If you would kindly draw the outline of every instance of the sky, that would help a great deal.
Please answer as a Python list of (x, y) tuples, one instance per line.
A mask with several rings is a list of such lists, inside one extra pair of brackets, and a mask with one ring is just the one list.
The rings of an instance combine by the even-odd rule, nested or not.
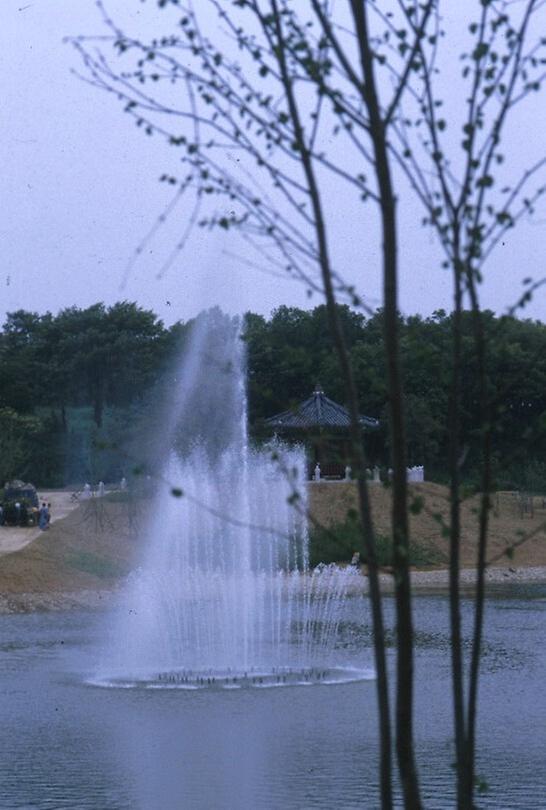
[[(267, 315), (280, 304), (308, 307), (321, 303), (317, 295), (309, 299), (302, 284), (254, 269), (238, 258), (245, 250), (228, 234), (196, 230), (180, 257), (161, 279), (156, 276), (188, 220), (190, 204), (183, 201), (174, 215), (151, 242), (127, 275), (126, 269), (136, 247), (164, 209), (172, 192), (157, 179), (174, 168), (172, 150), (157, 138), (147, 138), (131, 124), (115, 99), (82, 82), (72, 72), (80, 66), (74, 50), (62, 40), (65, 36), (104, 32), (94, 0), (2, 0), (0, 62), (3, 80), (3, 108), (0, 124), (3, 217), (1, 222), (0, 317), (20, 307), (42, 313), (70, 306), (86, 307), (98, 301), (131, 300), (154, 311), (168, 323), (188, 319), (205, 307), (217, 304), (232, 314), (250, 310)], [(421, 215), (414, 203), (400, 206), (400, 291), (402, 312), (428, 314), (439, 308), (451, 309), (451, 287), (449, 275), (439, 269), (439, 252), (430, 233), (421, 228)], [(501, 313), (519, 296), (522, 278), (543, 276), (546, 239), (546, 211), (508, 235), (489, 263), (482, 303)], [(367, 230), (355, 224), (355, 211), (341, 204), (332, 221), (337, 261), (348, 283), (354, 283), (372, 309), (381, 305), (380, 243), (373, 225)], [(137, 0), (110, 0), (108, 10), (135, 32), (156, 24), (161, 14), (152, 2), (144, 5)], [(516, 160), (526, 155), (528, 143), (542, 138), (546, 122), (544, 103), (516, 125), (510, 145)], [(546, 321), (546, 297), (539, 292), (524, 315)], [(466, 0), (457, 5), (460, 24), (475, 4)], [(326, 193), (339, 194), (333, 186)]]

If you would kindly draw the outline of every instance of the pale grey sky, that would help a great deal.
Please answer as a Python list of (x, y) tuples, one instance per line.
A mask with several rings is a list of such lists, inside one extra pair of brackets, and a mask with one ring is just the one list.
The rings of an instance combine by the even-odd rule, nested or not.
[[(135, 300), (169, 322), (190, 317), (205, 306), (216, 304), (233, 313), (248, 309), (266, 314), (279, 305), (312, 306), (320, 302), (316, 296), (309, 300), (300, 284), (255, 271), (228, 255), (242, 250), (228, 235), (196, 231), (183, 254), (161, 280), (156, 279), (158, 269), (173, 248), (191, 205), (185, 202), (136, 263), (124, 287), (124, 271), (134, 249), (169, 200), (169, 189), (157, 181), (160, 175), (173, 169), (174, 153), (158, 139), (147, 139), (122, 112), (116, 100), (81, 82), (69, 71), (80, 66), (72, 49), (61, 41), (65, 35), (102, 32), (101, 20), (93, 0), (2, 0), (0, 35), (3, 105), (1, 120), (2, 199), (0, 301), (0, 320), (11, 310), (23, 308), (44, 312), (72, 305), (83, 307), (98, 301)], [(404, 312), (428, 314), (439, 307), (450, 309), (450, 276), (438, 269), (439, 255), (431, 235), (420, 227), (421, 213), (414, 204), (401, 207), (401, 302)], [(525, 223), (509, 236), (491, 260), (483, 302), (500, 313), (517, 298), (523, 277), (544, 275), (544, 247), (546, 243), (546, 208), (533, 223)], [(348, 281), (364, 293), (370, 306), (380, 306), (381, 296), (378, 238), (355, 237), (355, 222), (340, 205), (336, 225), (336, 255)], [(125, 26), (147, 27), (160, 17), (154, 3), (141, 4), (138, 0), (111, 0), (108, 6), (114, 16), (120, 15)], [(512, 136), (513, 149), (526, 154), (528, 142), (542, 141), (546, 120), (544, 107), (533, 111), (533, 116), (519, 122)], [(546, 321), (545, 296), (539, 295), (525, 314)], [(456, 4), (462, 19), (476, 4), (471, 0)]]

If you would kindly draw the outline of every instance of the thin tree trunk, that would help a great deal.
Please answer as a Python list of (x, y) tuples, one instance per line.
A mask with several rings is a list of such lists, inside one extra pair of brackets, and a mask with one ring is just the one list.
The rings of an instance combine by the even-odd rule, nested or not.
[(356, 31), (364, 81), (363, 94), (369, 118), (377, 181), (379, 189), (383, 244), (384, 336), (386, 350), (393, 474), (393, 501), (392, 516), (397, 624), (397, 648), (396, 746), (405, 806), (414, 810), (422, 807), (414, 751), (413, 728), (413, 630), (409, 565), (409, 531), (407, 505), (407, 467), (402, 376), (399, 356), (396, 204), (391, 179), (385, 128), (376, 87), (372, 48), (370, 42), (365, 0), (350, 0)]
[(381, 806), (384, 810), (392, 810), (392, 782), (390, 716), (385, 647), (385, 639), (375, 542), (365, 471), (366, 467), (362, 442), (358, 399), (351, 366), (343, 332), (338, 316), (322, 205), (311, 156), (307, 147), (291, 80), (286, 63), (280, 14), (276, 0), (270, 0), (275, 19), (279, 66), (291, 117), (309, 191), (314, 218), (322, 280), (325, 294), (328, 317), (345, 385), (350, 418), (350, 433), (352, 449), (352, 462), (357, 478), (358, 496), (362, 527), (362, 539), (368, 562), (369, 588), (374, 636), (374, 647), (377, 676), (377, 692), (379, 709)]
[(485, 602), (485, 581), (486, 557), (489, 515), (491, 504), (490, 492), (491, 488), (491, 467), (490, 463), (491, 449), (491, 440), (489, 428), (485, 428), (487, 434), (484, 436), (482, 489), (477, 568), (477, 577), (472, 651), (470, 671), (467, 725), (467, 739), (466, 748), (467, 764), (466, 768), (467, 780), (466, 786), (467, 808), (473, 808), (473, 797), (475, 781), (475, 747), (478, 691)]
[(462, 306), (461, 271), (460, 260), (456, 256), (454, 271), (454, 297), (455, 301), (452, 336), (452, 380), (449, 419), (450, 523), (449, 589), (450, 627), (451, 641), (452, 681), (456, 758), (457, 796), (457, 808), (461, 810), (465, 807), (465, 739), (464, 696), (460, 604), (460, 538), (461, 534), (460, 515), (460, 455), (461, 451), (460, 428), (461, 384), (461, 316)]
[(485, 600), (485, 580), (487, 544), (491, 503), (491, 487), (492, 483), (491, 464), (491, 417), (489, 401), (489, 389), (486, 362), (486, 342), (482, 318), (474, 282), (470, 275), (469, 291), (471, 296), (475, 342), (477, 350), (482, 434), (482, 469), (477, 562), (477, 577), (471, 660), (470, 667), (466, 749), (466, 803), (465, 808), (472, 809), (475, 780), (475, 750), (477, 706)]

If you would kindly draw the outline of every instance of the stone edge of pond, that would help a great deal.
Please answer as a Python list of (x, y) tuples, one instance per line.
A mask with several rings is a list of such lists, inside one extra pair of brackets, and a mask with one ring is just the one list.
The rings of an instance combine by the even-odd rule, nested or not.
[[(492, 567), (486, 571), (486, 584), (497, 586), (519, 584), (546, 583), (546, 566), (515, 566), (511, 567)], [(443, 591), (447, 593), (449, 585), (449, 569), (436, 569), (432, 570), (411, 570), (411, 577), (412, 589), (417, 592), (430, 590)], [(476, 583), (476, 569), (466, 568), (460, 571), (461, 589), (470, 588)], [(388, 592), (394, 592), (394, 577), (390, 574), (381, 574), (380, 578), (382, 590)], [(367, 590), (367, 582), (364, 590)]]
[(41, 592), (4, 593), (0, 594), (0, 615), (43, 612), (50, 612), (74, 610), (98, 610), (107, 608), (110, 604), (114, 595), (112, 591), (99, 591), (85, 590), (83, 591), (39, 593)]
[[(77, 610), (101, 610), (110, 607), (116, 592), (112, 590), (95, 591), (91, 590), (42, 593), (38, 592), (0, 593), (0, 615)], [(496, 586), (538, 583), (546, 583), (546, 566), (515, 567), (500, 567), (488, 569), (486, 573), (486, 584)], [(435, 569), (433, 570), (411, 570), (412, 587), (415, 593), (430, 591), (448, 592), (448, 569)], [(462, 589), (471, 588), (476, 580), (476, 569), (462, 569), (460, 579)], [(353, 595), (368, 592), (368, 581), (364, 572), (361, 578), (349, 587), (349, 592)], [(382, 591), (387, 594), (394, 592), (394, 580), (392, 574), (382, 573), (380, 577)]]

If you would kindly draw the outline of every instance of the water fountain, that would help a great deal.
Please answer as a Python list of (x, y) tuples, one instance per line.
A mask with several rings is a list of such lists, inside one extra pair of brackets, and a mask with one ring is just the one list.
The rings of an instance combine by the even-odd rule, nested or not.
[(198, 318), (162, 424), (162, 452), (167, 459), (150, 513), (149, 544), (140, 569), (132, 576), (121, 598), (114, 645), (108, 652), (107, 661), (95, 684), (155, 688), (242, 688), (333, 682), (371, 677), (371, 672), (335, 667), (336, 633), (342, 619), (347, 589), (356, 572), (329, 565), (309, 570), (304, 455), (300, 448), (252, 449), (247, 434), (244, 347), (237, 323), (214, 310)]

